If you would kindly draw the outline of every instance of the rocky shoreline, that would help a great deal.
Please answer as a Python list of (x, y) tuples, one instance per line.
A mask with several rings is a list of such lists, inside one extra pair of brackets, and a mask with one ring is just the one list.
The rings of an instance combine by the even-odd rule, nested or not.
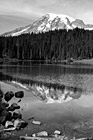
[[(21, 108), (19, 104), (22, 100), (24, 97), (24, 91), (20, 90), (22, 91), (13, 92), (13, 91), (2, 92), (4, 91), (1, 89), (0, 90), (0, 140), (7, 140), (14, 139), (12, 140), (24, 139), (21, 135), (20, 137), (22, 130), (23, 132), (23, 128), (24, 130), (28, 125), (29, 120), (32, 120), (32, 124), (38, 126), (42, 125), (43, 124), (39, 121), (34, 119), (34, 117), (29, 118), (27, 123), (24, 119), (21, 113), (18, 113), (18, 110)], [(37, 132), (33, 134), (32, 133), (32, 138), (39, 137), (37, 138), (42, 137), (47, 137), (49, 136), (48, 132), (44, 131), (40, 131), (42, 132)], [(58, 130), (56, 130), (53, 137), (55, 137), (60, 134), (62, 133)], [(10, 103), (10, 101), (14, 98), (18, 99), (19, 100), (15, 103), (16, 102)], [(19, 136), (15, 136), (17, 135), (13, 132), (19, 132)], [(24, 135), (27, 135), (24, 137), (28, 139), (27, 134)]]
[[(35, 139), (39, 140), (43, 139), (42, 140), (62, 140), (92, 140), (92, 138), (89, 139), (85, 138), (77, 139), (75, 137), (71, 138), (68, 138), (57, 126), (54, 128), (52, 128), (52, 125), (50, 125), (48, 126), (51, 131), (51, 129), (53, 130), (52, 133), (48, 133), (50, 132), (46, 130), (48, 129), (45, 129), (43, 122), (40, 120), (36, 120), (38, 119), (33, 116), (28, 116), (28, 118), (29, 119), (25, 120), (23, 115), (22, 113), (22, 109), (20, 104), (23, 100), (25, 95), (26, 90), (21, 90), (23, 89), (16, 87), (14, 89), (12, 85), (7, 87), (7, 83), (5, 83), (1, 82), (0, 85), (0, 140), (35, 140)], [(28, 132), (29, 130), (29, 134)], [(29, 125), (30, 124), (32, 125)]]
[[(47, 131), (43, 131), (32, 134), (32, 137), (28, 137), (26, 133), (26, 136), (24, 136), (16, 137), (15, 134), (11, 133), (14, 131), (20, 131), (24, 129), (26, 127), (27, 127), (28, 124), (29, 123), (24, 120), (23, 121), (22, 115), (21, 113), (17, 113), (16, 110), (20, 109), (20, 106), (18, 105), (19, 101), (20, 103), (21, 101), (24, 96), (24, 92), (22, 91), (20, 91), (13, 93), (13, 91), (7, 91), (5, 94), (0, 88), (0, 140), (3, 139), (1, 140), (20, 139), (20, 140), (27, 139), (33, 139), (37, 138), (38, 139), (42, 139), (44, 137), (45, 139), (49, 139), (49, 137), (52, 139), (56, 138), (57, 136), (61, 134), (62, 133), (58, 130), (55, 130), (53, 136), (49, 136), (48, 132)], [(33, 116), (32, 118), (31, 116), (31, 118), (28, 119), (31, 120), (32, 120), (32, 124), (37, 125), (41, 125), (41, 122), (40, 121), (36, 121)], [(9, 104), (9, 101), (12, 100), (13, 97), (18, 98), (18, 102), (16, 103)]]
[[(16, 96), (14, 97), (19, 99), (18, 102), (24, 97), (24, 92), (22, 91), (20, 91), (13, 93), (13, 91), (7, 91), (5, 94), (0, 88), (0, 129), (1, 127), (0, 132), (0, 138), (6, 137), (10, 136), (9, 135), (9, 132), (16, 130), (20, 130), (25, 128), (28, 124), (28, 121), (27, 123), (24, 119), (23, 121), (22, 115), (21, 113), (17, 113), (16, 110), (20, 109), (20, 105), (17, 104), (19, 103), (15, 103), (9, 104), (9, 101), (12, 100), (13, 97)], [(8, 132), (8, 136), (7, 135)]]

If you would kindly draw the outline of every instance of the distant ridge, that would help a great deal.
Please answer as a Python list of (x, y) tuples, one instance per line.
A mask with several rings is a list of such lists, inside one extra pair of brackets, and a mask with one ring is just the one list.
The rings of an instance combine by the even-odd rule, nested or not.
[(93, 30), (93, 25), (89, 24), (85, 24), (82, 20), (78, 19), (75, 19), (69, 16), (60, 14), (49, 13), (43, 16), (32, 24), (30, 24), (24, 27), (21, 27), (9, 32), (7, 32), (1, 35), (2, 36), (18, 36), (22, 34), (30, 33), (34, 32), (32, 33), (38, 33), (47, 32), (51, 30), (53, 31), (54, 30), (64, 29), (68, 30), (72, 30), (77, 27), (80, 28), (82, 28), (86, 30)]

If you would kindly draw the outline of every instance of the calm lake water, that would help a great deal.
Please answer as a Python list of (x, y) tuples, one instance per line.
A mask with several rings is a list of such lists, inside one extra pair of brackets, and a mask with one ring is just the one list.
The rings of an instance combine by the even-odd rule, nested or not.
[[(62, 130), (62, 126), (65, 125), (70, 126), (73, 131), (75, 130), (77, 134), (81, 136), (84, 135), (84, 136), (89, 135), (93, 136), (92, 132), (93, 130), (93, 68), (92, 66), (80, 65), (62, 65), (46, 64), (42, 64), (27, 62), (19, 62), (21, 63), (4, 64), (0, 65), (0, 81), (10, 81), (11, 84), (13, 80), (14, 81), (17, 82), (26, 87), (27, 87), (28, 91), (29, 94), (26, 94), (24, 99), (23, 100), (20, 104), (24, 109), (24, 110), (23, 114), (25, 119), (29, 118), (31, 116), (36, 116), (34, 117), (44, 123), (45, 127), (44, 128), (48, 130), (52, 126), (51, 131), (54, 129), (58, 129)], [(47, 103), (43, 102), (43, 100), (33, 95), (31, 87), (34, 87), (34, 89), (38, 87), (43, 87), (43, 86), (48, 88), (51, 89), (56, 92), (56, 95), (64, 89), (72, 90), (76, 93), (75, 97), (71, 98), (73, 100), (67, 100), (66, 102), (58, 103), (59, 102)], [(68, 98), (66, 97), (67, 98), (63, 100), (65, 100)]]

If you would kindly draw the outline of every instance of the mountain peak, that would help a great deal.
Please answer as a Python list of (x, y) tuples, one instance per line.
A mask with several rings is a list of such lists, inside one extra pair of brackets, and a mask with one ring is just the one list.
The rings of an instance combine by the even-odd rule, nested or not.
[(57, 17), (58, 17), (63, 19), (68, 18), (72, 23), (75, 19), (69, 16), (62, 14), (49, 13), (46, 15), (49, 15), (51, 20), (52, 20)]
[(4, 34), (1, 36), (17, 36), (23, 34), (30, 33), (34, 32), (32, 33), (38, 33), (47, 32), (51, 30), (56, 30), (63, 29), (70, 30), (68, 29), (72, 30), (77, 27), (80, 28), (86, 29), (89, 30), (93, 30), (93, 25), (85, 24), (82, 20), (78, 19), (75, 19), (69, 16), (63, 14), (59, 14), (49, 13), (45, 15), (40, 18), (32, 24), (29, 24), (28, 26), (20, 28), (17, 29)]

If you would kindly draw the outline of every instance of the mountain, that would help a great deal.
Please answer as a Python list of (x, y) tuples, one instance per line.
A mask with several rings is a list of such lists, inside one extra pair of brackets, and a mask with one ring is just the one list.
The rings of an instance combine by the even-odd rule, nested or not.
[(17, 36), (23, 34), (30, 33), (34, 32), (32, 33), (38, 33), (47, 32), (51, 30), (55, 30), (64, 29), (68, 30), (70, 29), (72, 30), (77, 27), (80, 28), (91, 30), (93, 30), (93, 25), (87, 24), (85, 24), (82, 20), (78, 19), (75, 19), (66, 15), (56, 14), (51, 13), (47, 14), (42, 17), (38, 20), (34, 22), (34, 23), (24, 27), (19, 28), (9, 32), (2, 34), (2, 36)]

